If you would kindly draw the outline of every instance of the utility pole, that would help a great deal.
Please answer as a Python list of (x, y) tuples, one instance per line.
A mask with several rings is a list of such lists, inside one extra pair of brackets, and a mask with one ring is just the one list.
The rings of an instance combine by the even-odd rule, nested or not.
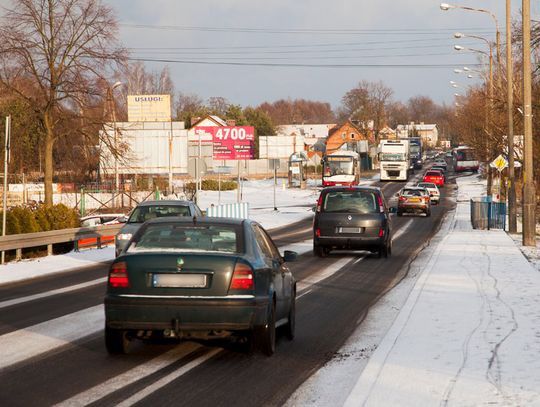
[(508, 160), (509, 165), (508, 170), (508, 206), (509, 228), (509, 233), (517, 233), (517, 220), (515, 178), (514, 155), (514, 139), (513, 116), (513, 68), (512, 45), (511, 18), (511, 0), (506, 0), (506, 54), (507, 76), (507, 115), (508, 125), (507, 138)]
[(536, 203), (533, 164), (532, 114), (531, 97), (531, 60), (530, 37), (530, 0), (522, 0), (522, 31), (523, 53), (523, 100), (524, 122), (524, 152), (523, 157), (524, 165), (523, 206), (523, 246), (536, 246), (536, 218), (535, 209)]
[[(8, 179), (8, 165), (10, 157), (10, 141), (11, 121), (11, 117), (9, 114), (6, 118), (5, 133), (5, 144), (4, 167), (4, 174), (3, 197), (3, 202), (2, 225), (2, 236), (6, 236), (6, 225), (7, 203)], [(1, 264), (5, 264), (5, 253), (3, 250), (1, 253)]]

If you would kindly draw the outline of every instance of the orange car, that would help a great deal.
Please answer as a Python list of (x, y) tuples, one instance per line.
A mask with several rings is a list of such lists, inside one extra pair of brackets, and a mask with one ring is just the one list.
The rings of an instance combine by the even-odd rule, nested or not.
[(437, 170), (428, 170), (425, 174), (423, 178), (423, 182), (431, 182), (438, 186), (439, 187), (443, 187), (445, 183), (445, 179), (444, 175), (441, 171)]

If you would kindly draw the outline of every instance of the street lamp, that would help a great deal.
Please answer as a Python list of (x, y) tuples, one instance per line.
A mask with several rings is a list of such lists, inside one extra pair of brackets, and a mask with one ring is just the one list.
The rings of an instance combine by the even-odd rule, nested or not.
[(497, 58), (498, 73), (499, 81), (501, 76), (500, 73), (501, 63), (500, 40), (500, 34), (498, 20), (494, 13), (486, 9), (479, 9), (465, 6), (457, 5), (453, 5), (446, 3), (440, 3), (440, 10), (447, 11), (451, 9), (461, 9), (469, 11), (479, 12), (487, 14), (491, 16), (495, 23), (496, 29), (496, 36)]

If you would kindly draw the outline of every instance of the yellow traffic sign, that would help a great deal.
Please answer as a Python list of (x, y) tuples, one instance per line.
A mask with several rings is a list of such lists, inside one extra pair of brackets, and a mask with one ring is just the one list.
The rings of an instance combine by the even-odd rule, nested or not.
[(504, 156), (503, 155), (499, 155), (496, 159), (491, 162), (491, 166), (498, 169), (499, 172), (503, 171), (502, 170), (508, 166), (508, 162)]

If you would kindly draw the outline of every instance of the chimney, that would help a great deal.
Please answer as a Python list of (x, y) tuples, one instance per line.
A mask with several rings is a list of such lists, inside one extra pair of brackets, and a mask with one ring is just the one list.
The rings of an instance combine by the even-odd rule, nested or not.
[(232, 127), (236, 126), (236, 121), (234, 120), (226, 120), (226, 122), (227, 126)]

